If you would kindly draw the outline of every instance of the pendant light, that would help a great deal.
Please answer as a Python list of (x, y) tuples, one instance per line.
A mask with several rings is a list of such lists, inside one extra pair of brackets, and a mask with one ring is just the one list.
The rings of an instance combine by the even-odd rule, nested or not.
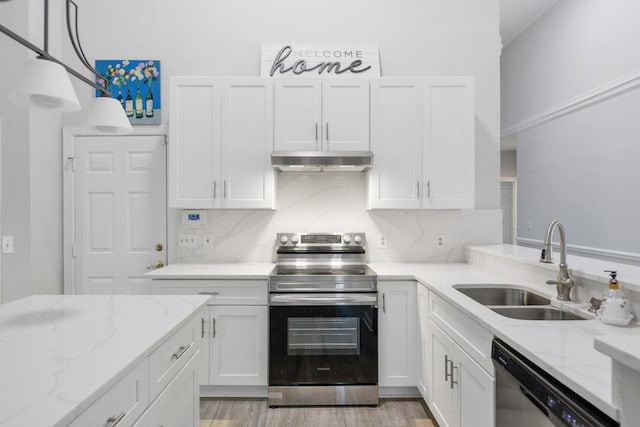
[[(120, 104), (105, 87), (86, 77), (66, 64), (49, 54), (48, 49), (48, 30), (49, 0), (44, 0), (44, 49), (40, 48), (4, 26), (0, 24), (0, 32), (6, 35), (39, 55), (37, 59), (30, 62), (21, 76), (21, 80), (9, 94), (9, 99), (23, 106), (51, 109), (63, 112), (76, 111), (80, 109), (80, 104), (68, 76), (70, 74), (100, 92), (101, 96), (94, 101), (85, 124), (101, 131), (120, 133), (132, 133), (133, 129), (125, 113)], [(78, 32), (78, 5), (71, 0), (66, 0), (66, 19), (68, 34), (75, 52), (81, 62), (94, 76), (106, 81), (103, 75), (92, 67), (86, 57), (80, 44)], [(71, 25), (71, 7), (74, 7), (74, 26)], [(118, 109), (114, 108), (117, 104)]]

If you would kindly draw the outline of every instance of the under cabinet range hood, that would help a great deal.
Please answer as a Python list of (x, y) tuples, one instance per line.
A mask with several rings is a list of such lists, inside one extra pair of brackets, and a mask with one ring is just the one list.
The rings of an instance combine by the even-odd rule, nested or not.
[(372, 166), (373, 160), (373, 153), (369, 151), (274, 151), (271, 156), (271, 162), (274, 169), (283, 172), (361, 172), (368, 170)]

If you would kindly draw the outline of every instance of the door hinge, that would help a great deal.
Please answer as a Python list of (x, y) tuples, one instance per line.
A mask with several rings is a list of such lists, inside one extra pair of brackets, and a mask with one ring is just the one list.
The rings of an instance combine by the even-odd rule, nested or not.
[(70, 156), (66, 158), (68, 159), (67, 160), (71, 161), (71, 170), (72, 172), (76, 172), (76, 167), (75, 160), (76, 160), (74, 156)]

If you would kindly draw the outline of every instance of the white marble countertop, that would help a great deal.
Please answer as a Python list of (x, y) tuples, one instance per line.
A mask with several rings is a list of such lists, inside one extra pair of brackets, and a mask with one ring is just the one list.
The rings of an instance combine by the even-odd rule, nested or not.
[(0, 427), (49, 426), (65, 426), (154, 350), (165, 338), (185, 324), (201, 306), (205, 306), (208, 298), (204, 296), (93, 296), (37, 295), (0, 305)]
[(626, 336), (615, 336), (600, 336), (595, 339), (594, 344), (595, 349), (610, 357), (618, 362), (623, 364), (635, 370), (640, 371), (640, 341), (637, 337), (630, 339)]
[[(490, 269), (486, 267), (467, 264), (415, 264), (393, 263), (369, 263), (370, 267), (379, 275), (379, 280), (415, 279), (462, 310), (470, 317), (587, 400), (614, 419), (620, 418), (612, 397), (612, 370), (610, 358), (594, 349), (594, 337), (615, 337), (623, 342), (631, 337), (637, 341), (640, 336), (640, 327), (636, 324), (623, 328), (603, 324), (598, 319), (577, 321), (530, 321), (513, 319), (501, 316), (452, 288), (456, 284), (513, 284), (535, 289), (537, 293), (549, 296), (553, 305), (561, 306), (571, 311), (578, 310), (586, 314), (586, 305), (555, 301), (555, 288), (543, 284), (534, 276)], [(550, 275), (555, 275), (555, 269)]]
[(171, 264), (159, 269), (154, 270), (145, 274), (145, 276), (155, 279), (267, 279), (275, 266), (273, 263), (223, 263), (219, 264)]

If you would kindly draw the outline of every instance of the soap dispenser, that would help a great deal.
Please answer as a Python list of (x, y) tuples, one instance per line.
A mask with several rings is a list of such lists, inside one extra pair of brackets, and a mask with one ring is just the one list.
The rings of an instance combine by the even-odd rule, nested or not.
[(610, 278), (607, 291), (603, 295), (601, 307), (598, 311), (599, 317), (604, 323), (621, 326), (627, 325), (634, 316), (628, 311), (626, 297), (617, 280), (617, 271), (606, 270), (609, 274)]

